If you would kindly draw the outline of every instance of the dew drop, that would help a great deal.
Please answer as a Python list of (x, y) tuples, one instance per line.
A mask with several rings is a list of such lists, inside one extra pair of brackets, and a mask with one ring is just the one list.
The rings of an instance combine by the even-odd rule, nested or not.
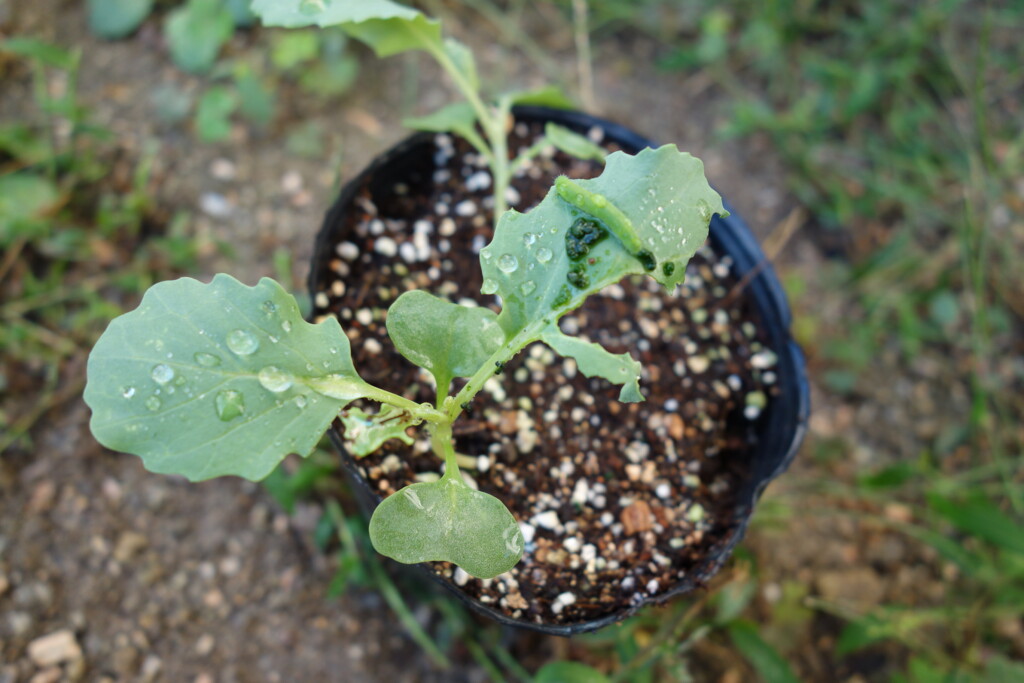
[(300, 395), (295, 397), (294, 402), (296, 406), (300, 409), (304, 408), (307, 404), (307, 400), (305, 396)]
[(513, 254), (504, 254), (499, 259), (497, 263), (499, 269), (505, 273), (513, 273), (518, 267), (518, 260)]
[(127, 386), (122, 388), (121, 393), (124, 398), (129, 399), (135, 395), (136, 391), (135, 387), (131, 386)]
[(525, 246), (530, 247), (535, 243), (537, 239), (537, 235), (530, 232), (526, 232), (523, 236), (523, 241)]
[(185, 385), (187, 381), (185, 377), (179, 374), (174, 380), (173, 384), (180, 387)]
[(259, 348), (259, 342), (252, 334), (244, 330), (236, 329), (231, 332), (227, 335), (226, 342), (229, 349), (235, 354), (244, 356), (253, 354)]
[(233, 390), (224, 390), (219, 392), (215, 398), (215, 407), (219, 419), (226, 422), (241, 416), (245, 411), (244, 396), (240, 392)]
[(261, 385), (269, 391), (276, 393), (280, 393), (291, 387), (293, 383), (293, 379), (291, 375), (274, 366), (268, 366), (261, 369), (258, 374), (258, 378)]
[(542, 247), (537, 250), (536, 254), (536, 258), (539, 263), (545, 264), (551, 261), (553, 254), (551, 250), (545, 247)]
[(281, 326), (282, 330), (286, 333), (290, 333), (292, 329), (292, 323), (286, 320), (281, 322)]
[(270, 316), (276, 313), (277, 308), (275, 304), (270, 300), (266, 300), (261, 304), (261, 308), (265, 315)]
[(493, 254), (487, 250), (481, 250), (480, 255), (485, 262), (489, 262), (493, 258)]
[(151, 372), (151, 376), (154, 381), (160, 385), (164, 385), (171, 381), (174, 377), (175, 373), (173, 369), (167, 365), (161, 363), (153, 367)]
[(494, 280), (490, 279), (484, 279), (480, 290), (482, 294), (487, 295), (495, 294), (497, 292), (498, 286)]
[(531, 280), (527, 280), (521, 284), (519, 289), (524, 296), (528, 296), (536, 290), (536, 283)]
[(221, 359), (216, 355), (204, 352), (198, 352), (194, 354), (195, 361), (200, 365), (206, 367), (214, 367), (220, 365)]
[(145, 402), (146, 408), (152, 412), (157, 411), (161, 407), (162, 403), (160, 399), (155, 396), (150, 396)]

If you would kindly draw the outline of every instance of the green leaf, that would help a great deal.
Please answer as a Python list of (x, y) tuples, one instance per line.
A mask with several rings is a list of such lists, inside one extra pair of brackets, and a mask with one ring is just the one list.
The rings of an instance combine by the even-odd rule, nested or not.
[(352, 408), (342, 411), (340, 418), (345, 427), (344, 438), (350, 450), (359, 458), (374, 452), (386, 441), (395, 438), (410, 446), (415, 440), (405, 432), (410, 427), (419, 425), (421, 421), (402, 409), (389, 405), (382, 405), (378, 413), (374, 415), (369, 414), (358, 408)]
[(289, 70), (303, 63), (315, 60), (319, 52), (319, 42), (316, 32), (312, 30), (303, 30), (272, 34), (271, 61), (276, 68), (282, 70)]
[(434, 51), (443, 49), (439, 21), (428, 18), (417, 10), (386, 0), (362, 0), (355, 2), (344, 0), (253, 0), (252, 9), (266, 25), (293, 28), (311, 26), (338, 26), (348, 34), (365, 43), (381, 58), (410, 50), (422, 49)]
[(60, 194), (54, 183), (45, 177), (29, 173), (13, 173), (0, 176), (0, 243), (6, 244), (16, 237), (35, 233), (46, 226), (45, 218), (47, 213), (57, 206)]
[(458, 73), (460, 73), (474, 91), (479, 91), (480, 84), (475, 61), (473, 54), (467, 46), (460, 42), (451, 38), (444, 39), (443, 48), (444, 52), (454, 64)]
[(576, 105), (559, 87), (551, 85), (536, 89), (507, 93), (501, 97), (514, 105), (542, 106), (560, 109), (573, 109)]
[(234, 92), (223, 86), (213, 86), (204, 92), (197, 106), (196, 119), (196, 128), (199, 138), (205, 142), (214, 142), (223, 140), (229, 137), (231, 130), (230, 118), (238, 105), (238, 99)]
[[(483, 277), (482, 293), (499, 295), (504, 305), (497, 319), (508, 339), (535, 340), (550, 332), (556, 319), (580, 305), (587, 296), (631, 274), (648, 273), (670, 290), (684, 280), (686, 264), (706, 238), (709, 221), (714, 213), (725, 214), (720, 197), (706, 182), (701, 161), (668, 145), (655, 149), (647, 149), (634, 156), (619, 152), (608, 156), (604, 172), (597, 179), (573, 181), (561, 177), (542, 202), (526, 215), (512, 210), (501, 216), (493, 240), (480, 254)], [(586, 362), (603, 376), (618, 374), (619, 381), (633, 383), (636, 377), (624, 361), (609, 372), (611, 354), (599, 357), (586, 344), (572, 347), (588, 354)], [(636, 398), (631, 389), (625, 393)]]
[(576, 158), (584, 160), (593, 160), (603, 162), (608, 152), (600, 146), (594, 143), (588, 138), (560, 125), (549, 122), (545, 125), (545, 138), (558, 149)]
[(965, 499), (951, 499), (936, 494), (927, 496), (930, 506), (937, 512), (961, 530), (986, 540), (1008, 551), (1024, 554), (1024, 534), (1021, 530), (1021, 525), (1002, 512), (993, 502), (982, 494), (975, 494)]
[(402, 294), (389, 308), (386, 320), (388, 334), (401, 354), (411, 362), (431, 372), (436, 380), (438, 388), (447, 389), (453, 377), (470, 377), (504, 343), (505, 337), (494, 313), (488, 308), (462, 306), (437, 297), (422, 290), (413, 290)]
[(469, 102), (458, 102), (447, 105), (425, 116), (405, 118), (402, 122), (403, 126), (417, 130), (432, 132), (452, 132), (467, 139), (476, 134), (476, 114)]
[(88, 0), (88, 21), (90, 30), (101, 38), (114, 39), (125, 37), (135, 31), (151, 12), (153, 5), (153, 0)]
[(539, 670), (534, 678), (534, 683), (606, 683), (610, 680), (601, 672), (582, 663), (569, 661), (554, 661), (546, 664)]
[(173, 61), (184, 71), (200, 74), (209, 71), (213, 65), (223, 44), (230, 38), (234, 30), (234, 23), (230, 11), (218, 0), (189, 0), (188, 4), (173, 11), (169, 16), (165, 25), (165, 36), (169, 45)]
[(788, 663), (774, 648), (761, 638), (754, 624), (746, 621), (735, 621), (729, 625), (728, 630), (734, 644), (752, 666), (762, 680), (772, 683), (800, 683)]
[(469, 487), (458, 476), (447, 473), (439, 481), (409, 485), (385, 499), (375, 510), (369, 525), (370, 538), (377, 551), (400, 562), (409, 564), (430, 561), (451, 561), (471, 575), (481, 578), (492, 578), (511, 569), (521, 558), (524, 543), (518, 524), (511, 514), (497, 498)]
[(249, 27), (255, 22), (256, 17), (250, 8), (251, 0), (223, 0), (225, 6), (231, 14), (234, 23), (236, 27)]
[(32, 59), (44, 65), (66, 70), (74, 67), (77, 59), (76, 55), (53, 44), (30, 37), (14, 37), (0, 40), (0, 52), (9, 52), (24, 58)]
[[(353, 369), (348, 339), (334, 318), (315, 326), (303, 321), (296, 301), (274, 281), (265, 278), (250, 288), (221, 273), (208, 285), (189, 278), (159, 283), (148, 290), (138, 308), (113, 320), (89, 356), (85, 399), (93, 413), (90, 425), (95, 438), (106, 447), (141, 456), (147, 469), (155, 472), (180, 474), (193, 481), (231, 474), (254, 480), (263, 479), (288, 453), (309, 454), (341, 408), (370, 389)], [(332, 388), (328, 395), (315, 390), (329, 381)]]
[(612, 354), (598, 344), (584, 341), (578, 338), (566, 336), (554, 323), (542, 333), (541, 339), (560, 355), (576, 359), (580, 371), (587, 377), (601, 377), (615, 384), (623, 384), (618, 400), (625, 402), (640, 402), (644, 400), (639, 388), (640, 373), (642, 365), (627, 353)]
[(51, 154), (49, 144), (32, 127), (21, 122), (4, 125), (0, 125), (0, 151), (4, 151), (26, 165), (38, 164), (48, 160)]
[(337, 57), (321, 59), (299, 75), (299, 83), (306, 91), (322, 97), (338, 96), (348, 91), (354, 83), (359, 72), (359, 61), (350, 54), (344, 54)]
[(236, 80), (239, 97), (239, 107), (242, 115), (257, 127), (265, 127), (270, 123), (274, 116), (275, 101), (273, 93), (254, 73), (243, 73)]

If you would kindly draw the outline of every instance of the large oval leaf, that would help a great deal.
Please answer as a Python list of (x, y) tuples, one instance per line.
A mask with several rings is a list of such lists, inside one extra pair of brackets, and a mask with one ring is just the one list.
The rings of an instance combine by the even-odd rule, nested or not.
[[(349, 341), (334, 318), (315, 326), (304, 321), (293, 297), (268, 278), (251, 288), (226, 275), (217, 275), (209, 285), (187, 278), (157, 284), (148, 290), (138, 308), (113, 320), (89, 356), (85, 400), (93, 411), (90, 426), (97, 440), (107, 447), (139, 455), (150, 471), (180, 474), (194, 481), (230, 474), (257, 480), (266, 476), (288, 453), (309, 454), (338, 411), (368, 387), (353, 369)], [(332, 375), (332, 396), (315, 392), (310, 385), (325, 378)]]
[(413, 290), (402, 294), (389, 308), (386, 323), (389, 336), (401, 354), (415, 364), (434, 374), (438, 387), (446, 390), (454, 377), (470, 377), (506, 339), (494, 312), (487, 308), (462, 306), (437, 297), (421, 290)]
[(459, 479), (446, 475), (438, 481), (411, 485), (386, 498), (376, 509), (370, 521), (369, 532), (374, 548), (379, 552), (400, 562), (409, 564), (430, 561), (451, 561), (471, 575), (481, 578), (492, 578), (511, 569), (521, 558), (524, 545), (522, 535), (516, 520), (500, 501), (491, 495), (471, 489)]

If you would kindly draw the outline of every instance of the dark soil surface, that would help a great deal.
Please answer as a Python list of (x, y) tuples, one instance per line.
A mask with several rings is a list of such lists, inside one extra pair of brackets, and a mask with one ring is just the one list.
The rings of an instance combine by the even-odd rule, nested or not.
[[(465, 474), (470, 484), (505, 501), (519, 522), (527, 543), (522, 563), (494, 580), (478, 580), (443, 562), (434, 571), (473, 597), (515, 619), (535, 623), (574, 624), (622, 613), (677, 588), (701, 583), (720, 562), (723, 548), (730, 547), (737, 521), (735, 495), (747, 477), (747, 445), (774, 381), (774, 354), (757, 339), (757, 328), (730, 268), (731, 260), (705, 247), (688, 267), (686, 285), (668, 295), (653, 280), (639, 277), (608, 288), (562, 320), (562, 330), (599, 342), (612, 353), (633, 353), (644, 367), (642, 404), (619, 403), (618, 388), (601, 379), (588, 379), (540, 342), (530, 346), (504, 367), (472, 404), (471, 413), (456, 423), (456, 450), (472, 461)], [(479, 251), (491, 239), (490, 177), (482, 161), (465, 142), (441, 134), (400, 162), (369, 176), (333, 226), (316, 301), (315, 316), (337, 315), (353, 344), (353, 357), (365, 380), (394, 391), (420, 386), (406, 397), (428, 403), (437, 394), (432, 382), (395, 351), (384, 324), (387, 307), (404, 291), (421, 288), (452, 299), (498, 308), (493, 296), (480, 294)], [(377, 493), (387, 495), (408, 484), (439, 476), (440, 464), (425, 433), (411, 448), (394, 441), (359, 463)], [(582, 179), (600, 173), (600, 165), (574, 160), (552, 148), (515, 177), (510, 194), (513, 207), (526, 212), (543, 198), (558, 174)], [(533, 146), (543, 132), (543, 123), (516, 124), (509, 143), (512, 157)], [(588, 132), (595, 141), (604, 142), (604, 133), (597, 127)]]

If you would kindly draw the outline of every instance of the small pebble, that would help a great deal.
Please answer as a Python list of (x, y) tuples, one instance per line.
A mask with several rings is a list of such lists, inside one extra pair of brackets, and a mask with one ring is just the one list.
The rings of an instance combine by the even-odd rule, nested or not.
[(394, 240), (389, 237), (381, 237), (376, 240), (374, 245), (375, 251), (387, 257), (392, 257), (396, 255), (398, 250), (397, 246)]
[(533, 517), (533, 521), (535, 525), (548, 530), (553, 530), (560, 525), (560, 521), (557, 512), (552, 510), (548, 510)]
[(30, 642), (27, 649), (30, 658), (36, 666), (41, 667), (51, 666), (78, 659), (82, 657), (82, 651), (72, 631), (68, 629), (62, 629), (45, 636), (36, 639)]
[(337, 245), (336, 250), (337, 254), (342, 258), (348, 261), (353, 261), (359, 256), (360, 252), (358, 246), (351, 242), (343, 241)]

